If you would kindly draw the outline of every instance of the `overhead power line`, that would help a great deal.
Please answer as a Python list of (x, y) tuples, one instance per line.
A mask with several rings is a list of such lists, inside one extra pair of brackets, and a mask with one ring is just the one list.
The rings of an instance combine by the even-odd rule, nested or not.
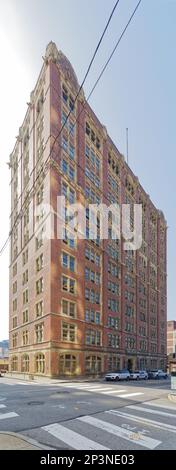
[[(87, 100), (88, 101), (92, 95), (101, 78), (105, 71), (117, 48), (133, 18), (142, 0), (139, 0), (139, 1), (134, 10), (128, 21), (119, 38), (113, 50), (103, 68), (89, 94)], [(49, 158), (51, 154), (56, 141), (60, 136), (63, 129), (64, 128), (71, 113), (71, 109), (67, 116), (67, 118), (61, 128), (52, 145), (52, 147), (48, 156), (45, 162), (46, 173), (46, 175), (49, 170), (49, 167), (47, 170), (47, 166)], [(11, 235), (13, 231), (13, 229), (16, 224), (16, 223), (21, 215), (22, 207), (19, 215), (18, 213), (18, 215), (12, 227), (8, 237), (0, 251), (0, 255), (1, 255), (6, 246)], [(42, 168), (34, 182), (30, 190), (30, 193), (34, 188), (36, 183), (41, 173), (44, 172), (44, 168)], [(76, 125), (81, 113), (82, 113), (85, 106), (85, 104), (84, 103), (81, 112), (79, 113), (74, 125)], [(23, 203), (22, 208), (25, 204), (26, 202), (26, 198)], [(81, 167), (77, 162), (76, 163), (77, 165)], [(34, 170), (36, 166), (32, 169)], [(29, 193), (28, 196), (26, 197), (29, 197)]]

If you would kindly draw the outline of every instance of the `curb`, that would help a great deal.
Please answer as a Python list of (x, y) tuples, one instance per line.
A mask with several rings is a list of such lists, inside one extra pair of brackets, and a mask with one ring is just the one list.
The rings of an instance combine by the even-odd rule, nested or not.
[(41, 444), (37, 441), (22, 434), (13, 432), (0, 431), (0, 438), (2, 434), (3, 435), (14, 437), (21, 440), (26, 442), (38, 448), (38, 450), (54, 450), (54, 448), (52, 448), (45, 446)]

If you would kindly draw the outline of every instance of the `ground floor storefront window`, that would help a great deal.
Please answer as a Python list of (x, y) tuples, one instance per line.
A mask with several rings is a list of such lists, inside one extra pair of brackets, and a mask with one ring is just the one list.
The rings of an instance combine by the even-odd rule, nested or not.
[(29, 372), (29, 355), (25, 354), (26, 355), (22, 356), (21, 363), (21, 371), (24, 372)]
[(36, 373), (39, 373), (44, 374), (45, 372), (45, 355), (42, 353), (40, 353), (36, 355), (35, 360), (35, 365)]
[(60, 355), (59, 360), (59, 373), (64, 375), (67, 374), (74, 374), (76, 373), (76, 369), (77, 365), (76, 356), (75, 356), (71, 354), (62, 354), (64, 355)]
[(120, 369), (120, 358), (118, 356), (114, 355), (109, 355), (108, 358), (108, 370), (111, 371), (116, 371)]
[(11, 362), (11, 370), (14, 371), (18, 371), (18, 357), (17, 356), (13, 356)]
[(85, 372), (87, 373), (94, 374), (101, 373), (102, 367), (102, 362), (101, 357), (93, 355), (90, 355), (85, 358)]

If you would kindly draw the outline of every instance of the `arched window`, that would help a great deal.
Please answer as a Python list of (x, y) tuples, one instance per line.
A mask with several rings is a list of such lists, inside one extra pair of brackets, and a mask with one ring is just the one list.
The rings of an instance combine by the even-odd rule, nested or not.
[(101, 357), (93, 355), (89, 355), (91, 356), (87, 356), (85, 360), (85, 371), (88, 373), (94, 374), (102, 372), (101, 371)]
[(13, 356), (11, 362), (11, 370), (14, 371), (18, 371), (18, 357), (17, 356)]
[(76, 367), (77, 363), (76, 358), (74, 355), (68, 354), (64, 354), (59, 356), (59, 370), (60, 374), (74, 374), (76, 371)]
[(29, 372), (29, 355), (26, 354), (22, 356), (21, 365), (21, 371), (24, 372)]
[(44, 374), (45, 372), (45, 355), (43, 353), (39, 353), (38, 355), (37, 353), (35, 360), (35, 364), (36, 372), (39, 373)]

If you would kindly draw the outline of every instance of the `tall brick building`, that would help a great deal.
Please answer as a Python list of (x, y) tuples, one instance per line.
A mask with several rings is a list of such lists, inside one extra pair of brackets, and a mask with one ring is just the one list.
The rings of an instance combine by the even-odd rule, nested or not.
[(167, 324), (167, 355), (171, 355), (176, 354), (176, 321), (168, 321)]
[[(35, 88), (31, 95), (30, 102), (13, 151), (10, 157), (11, 175), (11, 228), (10, 295), (10, 371), (55, 376), (70, 374), (94, 374), (124, 367), (133, 368), (165, 367), (166, 361), (166, 222), (162, 212), (157, 210), (109, 136), (105, 127), (100, 122), (85, 99), (83, 90), (74, 104), (74, 99), (79, 88), (75, 73), (69, 61), (51, 42), (47, 47), (43, 65)], [(71, 240), (66, 232), (61, 239), (45, 239), (46, 215), (43, 204), (50, 204), (54, 213), (56, 231), (57, 194), (64, 194), (69, 202), (79, 201), (86, 207), (89, 202), (120, 203), (141, 203), (143, 207), (143, 245), (137, 252), (123, 251), (123, 240)], [(71, 114), (59, 138), (55, 140), (70, 109)], [(36, 223), (41, 225), (36, 233)]]

